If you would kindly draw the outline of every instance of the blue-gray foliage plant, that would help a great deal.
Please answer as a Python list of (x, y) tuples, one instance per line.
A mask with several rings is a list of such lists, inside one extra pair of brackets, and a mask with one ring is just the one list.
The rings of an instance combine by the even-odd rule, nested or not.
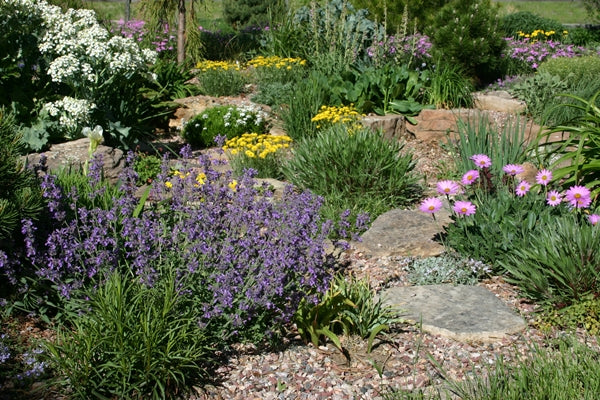
[[(52, 223), (38, 226), (24, 220), (22, 231), (25, 237), (23, 257), (19, 259), (12, 254), (0, 253), (0, 272), (8, 277), (15, 285), (26, 272), (24, 267), (15, 268), (19, 263), (30, 266), (29, 275), (37, 286), (45, 281), (59, 299), (80, 296), (82, 292), (103, 283), (112, 271), (118, 270), (150, 286), (156, 282), (162, 266), (168, 264), (177, 266), (176, 275), (192, 282), (190, 289), (182, 294), (192, 298), (201, 326), (210, 326), (219, 330), (222, 338), (263, 338), (290, 321), (303, 297), (316, 301), (317, 295), (327, 290), (336, 258), (327, 250), (326, 239), (336, 227), (331, 221), (322, 221), (319, 215), (322, 199), (308, 192), (299, 192), (289, 185), (281, 200), (275, 200), (269, 187), (260, 185), (253, 179), (254, 171), (249, 169), (237, 182), (230, 173), (216, 172), (213, 160), (203, 156), (194, 163), (181, 161), (176, 171), (164, 160), (161, 173), (154, 182), (145, 203), (136, 196), (136, 175), (132, 167), (135, 156), (130, 152), (129, 163), (120, 180), (121, 197), (115, 199), (110, 207), (93, 206), (94, 187), (101, 196), (102, 188), (97, 158), (90, 164), (91, 206), (78, 205), (76, 190), (67, 191), (56, 184), (55, 176), (48, 175), (44, 178), (43, 189)], [(189, 147), (183, 150), (183, 160), (190, 158)], [(358, 224), (365, 224), (366, 218), (360, 217)], [(341, 241), (333, 244), (337, 247), (345, 245)]]

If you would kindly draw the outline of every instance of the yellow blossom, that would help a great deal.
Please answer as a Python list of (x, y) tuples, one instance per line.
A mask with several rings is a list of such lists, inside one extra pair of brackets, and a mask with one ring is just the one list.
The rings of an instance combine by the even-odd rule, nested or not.
[(235, 191), (238, 183), (237, 180), (232, 180), (228, 185), (228, 186), (231, 190)]

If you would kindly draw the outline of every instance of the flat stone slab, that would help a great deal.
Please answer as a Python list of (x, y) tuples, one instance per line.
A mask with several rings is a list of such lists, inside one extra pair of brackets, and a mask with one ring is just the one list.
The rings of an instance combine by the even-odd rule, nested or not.
[(426, 285), (422, 286), (395, 287), (383, 290), (380, 294), (385, 303), (399, 308), (401, 317), (422, 325), (422, 329), (433, 334), (441, 335), (461, 342), (491, 342), (500, 340), (520, 331), (526, 327), (526, 322), (509, 308), (491, 292), (483, 287), (479, 286), (457, 285)]
[(352, 244), (357, 250), (369, 255), (378, 257), (387, 256), (404, 256), (427, 257), (441, 255), (444, 251), (444, 247), (438, 242), (434, 240), (435, 236), (443, 231), (443, 226), (450, 222), (450, 212), (444, 207), (436, 215), (436, 221), (431, 215), (415, 210), (393, 209), (381, 215), (373, 222), (371, 226), (361, 237), (361, 241)]

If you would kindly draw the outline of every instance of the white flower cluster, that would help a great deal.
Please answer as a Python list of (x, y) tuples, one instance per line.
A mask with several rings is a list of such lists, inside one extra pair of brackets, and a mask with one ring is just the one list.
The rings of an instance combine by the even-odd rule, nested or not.
[(157, 53), (147, 49), (141, 50), (136, 42), (130, 38), (112, 37), (108, 31), (98, 23), (94, 11), (83, 9), (63, 11), (57, 6), (49, 5), (46, 1), (26, 0), (6, 0), (18, 4), (22, 4), (34, 12), (39, 14), (43, 21), (43, 34), (39, 44), (40, 52), (50, 59), (48, 73), (54, 82), (81, 82), (94, 83), (99, 81), (99, 74), (104, 73), (111, 75), (136, 71), (156, 61)]
[[(238, 114), (238, 118), (234, 122), (236, 126), (243, 126), (252, 124), (257, 126), (262, 124), (263, 120), (266, 118), (266, 114), (260, 107), (249, 105), (241, 105), (236, 107)], [(231, 124), (230, 120), (232, 119), (234, 109), (232, 106), (223, 117), (226, 127), (230, 126)]]
[(43, 109), (47, 111), (50, 116), (58, 118), (61, 125), (69, 130), (75, 130), (78, 126), (83, 125), (89, 122), (90, 113), (97, 105), (86, 100), (84, 100), (66, 96), (62, 99), (44, 104)]

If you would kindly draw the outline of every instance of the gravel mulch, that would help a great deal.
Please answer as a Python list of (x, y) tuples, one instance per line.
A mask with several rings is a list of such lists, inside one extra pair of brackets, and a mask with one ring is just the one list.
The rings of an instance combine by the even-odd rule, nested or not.
[[(331, 345), (315, 348), (311, 345), (306, 345), (295, 338), (290, 339), (282, 350), (274, 351), (259, 351), (253, 347), (240, 347), (226, 364), (216, 371), (216, 384), (200, 389), (193, 399), (380, 399), (390, 388), (409, 390), (420, 388), (434, 391), (448, 383), (446, 379), (461, 381), (469, 376), (485, 374), (488, 368), (493, 367), (498, 356), (510, 363), (530, 354), (531, 346), (535, 344), (542, 345), (552, 338), (560, 336), (561, 332), (543, 333), (534, 327), (534, 306), (518, 296), (516, 288), (497, 277), (479, 284), (490, 290), (529, 323), (529, 327), (521, 333), (493, 343), (464, 343), (423, 332), (416, 325), (399, 324), (368, 354), (366, 350), (366, 341), (359, 338), (342, 337), (343, 346), (348, 350), (349, 359)], [(393, 285), (408, 285), (403, 267), (407, 260), (396, 257), (370, 258), (351, 250), (342, 255), (348, 264), (347, 272), (358, 277), (368, 277), (374, 288), (381, 288)], [(580, 340), (589, 340), (580, 332)]]

